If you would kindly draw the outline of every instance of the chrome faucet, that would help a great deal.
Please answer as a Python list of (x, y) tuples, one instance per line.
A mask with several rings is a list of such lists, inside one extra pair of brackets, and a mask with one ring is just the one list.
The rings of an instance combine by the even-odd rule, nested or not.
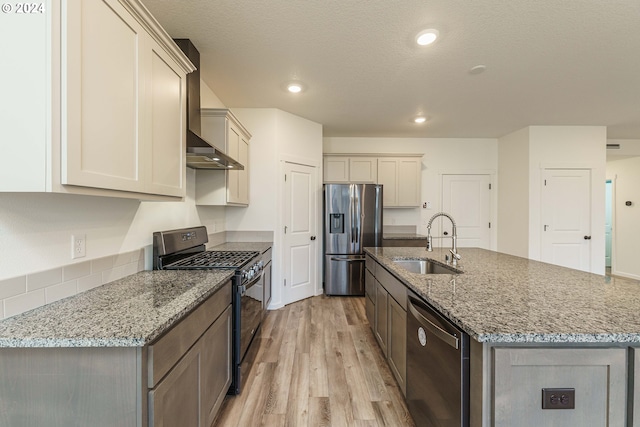
[[(461, 259), (461, 255), (457, 251), (457, 230), (455, 221), (452, 216), (447, 213), (443, 212), (438, 212), (431, 217), (428, 222), (427, 227), (427, 242), (426, 251), (433, 251), (432, 242), (431, 229), (432, 221), (438, 217), (443, 216), (447, 218), (451, 221), (452, 225), (452, 249), (449, 250), (452, 256), (452, 263), (454, 266), (457, 265), (457, 261)], [(448, 261), (448, 256), (446, 256), (446, 260)]]

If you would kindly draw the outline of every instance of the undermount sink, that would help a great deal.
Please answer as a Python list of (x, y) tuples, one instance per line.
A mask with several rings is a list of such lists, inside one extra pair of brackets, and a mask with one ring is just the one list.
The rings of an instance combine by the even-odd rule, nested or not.
[(423, 274), (457, 274), (461, 273), (459, 270), (426, 260), (416, 259), (398, 259), (392, 261), (397, 265), (412, 273)]

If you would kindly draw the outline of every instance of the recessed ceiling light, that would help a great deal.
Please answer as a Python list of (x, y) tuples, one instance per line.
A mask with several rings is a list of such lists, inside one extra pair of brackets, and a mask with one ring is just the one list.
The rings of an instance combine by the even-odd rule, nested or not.
[(416, 37), (416, 44), (423, 46), (429, 45), (436, 41), (439, 35), (438, 30), (434, 29), (428, 29), (420, 32)]
[(426, 117), (422, 116), (418, 116), (413, 119), (413, 121), (414, 123), (421, 124), (426, 122)]
[(298, 81), (293, 81), (286, 84), (286, 90), (292, 93), (298, 93), (303, 92), (305, 88), (304, 84)]
[(477, 65), (471, 68), (470, 67), (469, 73), (472, 74), (478, 74), (482, 73), (486, 70), (486, 66), (484, 65)]

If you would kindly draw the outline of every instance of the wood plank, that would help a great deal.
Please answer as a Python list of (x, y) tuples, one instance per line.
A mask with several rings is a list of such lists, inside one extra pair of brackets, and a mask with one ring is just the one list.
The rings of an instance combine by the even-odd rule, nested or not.
[[(253, 393), (247, 393), (247, 400), (242, 410), (242, 413), (239, 419), (238, 426), (247, 426), (260, 425), (261, 423), (268, 396), (266, 393), (251, 392)], [(267, 384), (271, 384), (273, 380), (275, 369), (275, 365), (271, 363), (257, 363), (257, 369), (252, 369), (252, 373), (255, 379), (252, 385), (256, 390), (264, 390)]]
[(327, 397), (309, 397), (309, 414), (310, 426), (317, 427), (327, 427), (332, 426), (331, 420), (330, 399)]
[(253, 367), (245, 376), (245, 384), (241, 396), (227, 396), (214, 427), (257, 426), (281, 427), (286, 425), (297, 426), (415, 426), (409, 414), (403, 397), (366, 320), (363, 298), (343, 297), (327, 297), (323, 295), (304, 300), (267, 313), (261, 336), (261, 347)]
[(289, 395), (290, 397), (287, 407), (287, 413), (285, 421), (285, 426), (289, 427), (304, 426), (309, 425), (309, 357), (308, 353), (296, 353), (293, 364), (293, 370), (291, 378)]
[(309, 330), (310, 350), (309, 355), (310, 363), (309, 370), (310, 380), (309, 395), (313, 397), (329, 397), (329, 380), (327, 368), (327, 364), (325, 346), (325, 330), (322, 323), (317, 324), (311, 323)]
[(368, 389), (369, 394), (371, 401), (382, 401), (390, 399), (387, 387), (380, 371), (386, 368), (387, 366), (382, 353), (376, 344), (371, 345), (376, 341), (368, 324), (352, 328), (351, 333), (356, 350), (358, 359), (362, 367), (363, 377)]
[(295, 353), (297, 330), (286, 328), (283, 334), (282, 345), (280, 349), (278, 362), (276, 365), (276, 371), (272, 382), (266, 387), (270, 396), (269, 399), (270, 404), (266, 409), (266, 413), (286, 414), (287, 410), (289, 395), (291, 378)]
[(353, 407), (350, 403), (351, 397), (348, 390), (344, 366), (343, 355), (338, 343), (338, 331), (334, 329), (327, 329), (325, 335), (325, 344), (327, 360), (328, 375), (331, 380), (329, 383), (329, 395), (332, 425), (338, 427), (344, 426), (349, 427), (354, 425)]
[(367, 381), (363, 381), (364, 375), (360, 362), (357, 356), (351, 333), (338, 331), (338, 344), (342, 352), (345, 376), (353, 410), (354, 418), (361, 420), (374, 420), (375, 416), (371, 402), (366, 382)]

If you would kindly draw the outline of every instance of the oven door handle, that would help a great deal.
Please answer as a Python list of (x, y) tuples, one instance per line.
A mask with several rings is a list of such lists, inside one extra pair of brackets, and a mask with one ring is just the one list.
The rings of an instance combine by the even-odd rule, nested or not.
[(247, 290), (256, 284), (263, 278), (264, 274), (264, 270), (265, 269), (261, 270), (259, 274), (245, 284), (239, 286), (240, 295), (243, 296), (245, 295)]

